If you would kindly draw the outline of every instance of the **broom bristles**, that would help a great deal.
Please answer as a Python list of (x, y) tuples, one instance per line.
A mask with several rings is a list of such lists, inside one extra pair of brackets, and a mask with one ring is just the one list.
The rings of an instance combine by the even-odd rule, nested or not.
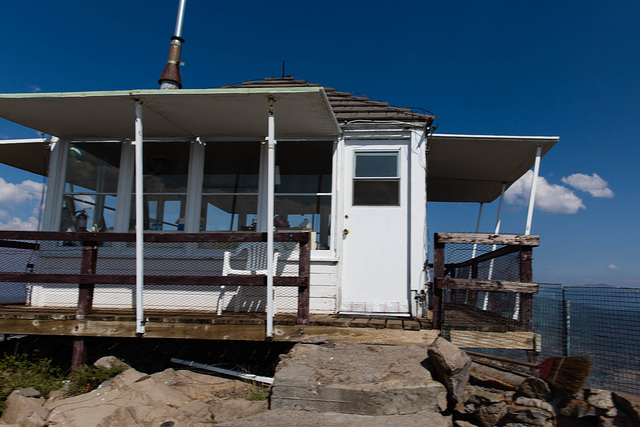
[(555, 358), (549, 359), (541, 364), (541, 376), (558, 389), (574, 393), (578, 392), (582, 387), (591, 372), (591, 361), (585, 357), (567, 357), (563, 358)]

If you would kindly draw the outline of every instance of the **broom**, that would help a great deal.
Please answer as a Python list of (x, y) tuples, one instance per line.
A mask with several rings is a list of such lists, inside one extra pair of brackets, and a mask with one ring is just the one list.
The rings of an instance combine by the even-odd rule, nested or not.
[(545, 380), (557, 388), (571, 393), (575, 393), (579, 391), (590, 374), (592, 365), (590, 360), (585, 357), (556, 357), (547, 359), (540, 364), (536, 364), (495, 356), (488, 355), (471, 351), (465, 351), (470, 355), (534, 368), (538, 369), (540, 378)]

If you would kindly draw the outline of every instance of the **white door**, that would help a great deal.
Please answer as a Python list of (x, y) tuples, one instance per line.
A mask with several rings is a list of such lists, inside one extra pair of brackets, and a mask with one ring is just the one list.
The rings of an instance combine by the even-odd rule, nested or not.
[(341, 274), (341, 312), (405, 314), (409, 313), (408, 252), (407, 171), (407, 143), (402, 141), (371, 142), (351, 141), (345, 145), (343, 243)]

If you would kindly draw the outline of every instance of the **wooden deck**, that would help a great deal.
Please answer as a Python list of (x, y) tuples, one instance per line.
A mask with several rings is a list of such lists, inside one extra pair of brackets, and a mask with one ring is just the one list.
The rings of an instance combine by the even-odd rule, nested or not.
[[(418, 344), (429, 344), (441, 333), (433, 328), (430, 319), (415, 319), (399, 317), (355, 315), (310, 315), (308, 326), (296, 325), (296, 315), (275, 315), (274, 320), (274, 332), (273, 341), (288, 342), (346, 342), (395, 345)], [(0, 306), (0, 333), (8, 334), (118, 337), (136, 337), (135, 312), (131, 310), (113, 310), (95, 309), (82, 320), (77, 320), (75, 308), (43, 308), (9, 304)], [(214, 340), (265, 341), (265, 313), (227, 313), (217, 316), (214, 312), (147, 310), (145, 314), (145, 338), (205, 339)], [(473, 331), (456, 331), (450, 335), (453, 342), (461, 346), (479, 348), (507, 348), (532, 349), (536, 345), (532, 333), (485, 333)]]

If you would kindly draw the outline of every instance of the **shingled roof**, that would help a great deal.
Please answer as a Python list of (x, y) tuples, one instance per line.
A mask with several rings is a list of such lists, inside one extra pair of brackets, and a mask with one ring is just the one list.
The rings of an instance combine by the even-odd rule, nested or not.
[(237, 84), (221, 86), (224, 88), (248, 87), (252, 88), (293, 87), (323, 87), (336, 117), (339, 123), (343, 124), (351, 121), (362, 120), (384, 122), (394, 121), (431, 124), (434, 119), (431, 115), (413, 112), (410, 108), (403, 108), (391, 106), (385, 102), (375, 101), (363, 96), (356, 96), (352, 93), (339, 91), (333, 88), (325, 87), (319, 84), (303, 81), (290, 76), (280, 78), (273, 77), (260, 80), (248, 81)]

